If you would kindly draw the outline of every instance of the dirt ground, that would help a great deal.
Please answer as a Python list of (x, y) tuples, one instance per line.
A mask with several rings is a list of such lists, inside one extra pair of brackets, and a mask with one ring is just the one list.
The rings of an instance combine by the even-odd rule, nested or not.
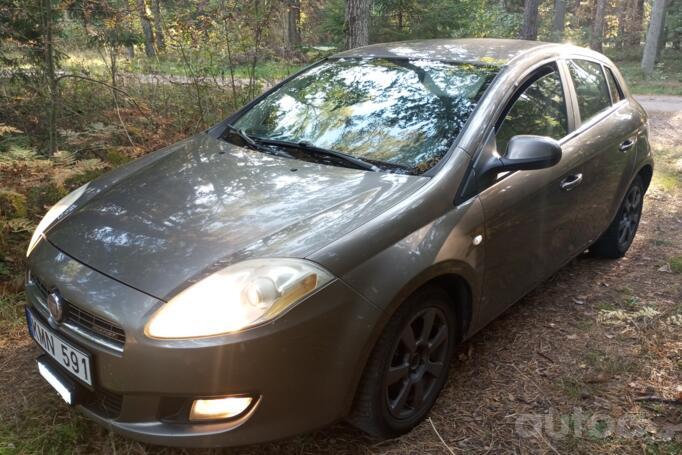
[[(404, 437), (380, 443), (343, 424), (284, 441), (223, 451), (232, 454), (314, 454), (325, 453), (358, 454), (513, 454), (539, 453), (584, 454), (616, 453), (639, 454), (682, 454), (682, 113), (662, 112), (651, 115), (652, 139), (658, 161), (653, 184), (647, 193), (642, 221), (636, 240), (625, 258), (617, 261), (579, 257), (460, 348), (448, 382), (428, 420)], [(70, 411), (35, 371), (34, 357), (39, 353), (18, 316), (15, 321), (3, 321), (0, 342), (0, 453), (88, 453), (137, 454), (224, 453), (220, 451), (183, 451), (143, 445), (112, 434)]]

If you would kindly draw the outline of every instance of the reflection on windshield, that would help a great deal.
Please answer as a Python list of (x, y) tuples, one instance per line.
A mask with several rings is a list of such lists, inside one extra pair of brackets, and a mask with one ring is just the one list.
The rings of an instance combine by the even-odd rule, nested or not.
[(295, 142), (305, 141), (319, 147), (338, 151), (366, 159), (396, 164), (423, 171), (431, 167), (445, 154), (460, 131), (496, 71), (493, 67), (414, 59), (347, 58), (323, 62), (292, 80), (257, 104), (236, 121), (235, 126), (254, 136)]

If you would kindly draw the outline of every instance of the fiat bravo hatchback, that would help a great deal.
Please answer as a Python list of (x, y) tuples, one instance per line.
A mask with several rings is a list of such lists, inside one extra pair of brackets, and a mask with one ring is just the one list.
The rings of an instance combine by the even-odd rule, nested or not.
[(261, 442), (312, 430), (343, 419), (378, 438), (404, 434), (425, 418), (444, 385), (455, 344), (470, 337), (525, 294), (587, 248), (597, 257), (623, 257), (636, 234), (643, 198), (653, 172), (646, 113), (630, 94), (615, 64), (599, 53), (571, 46), (533, 42), (488, 39), (418, 41), (375, 45), (343, 52), (312, 65), (268, 91), (217, 126), (111, 172), (74, 191), (46, 213), (28, 248), (26, 315), (30, 333), (42, 350), (36, 369), (67, 402), (97, 422), (134, 439), (173, 446), (228, 446)]

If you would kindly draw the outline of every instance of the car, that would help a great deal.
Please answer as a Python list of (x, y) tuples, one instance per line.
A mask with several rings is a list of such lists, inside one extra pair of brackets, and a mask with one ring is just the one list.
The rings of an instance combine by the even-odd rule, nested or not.
[(161, 445), (205, 447), (245, 445), (283, 438), (345, 420), (373, 436), (386, 439), (404, 434), (425, 419), (446, 382), (454, 349), (571, 260), (587, 251), (596, 256), (614, 259), (624, 256), (634, 239), (653, 168), (646, 113), (632, 96), (615, 64), (600, 53), (570, 45), (513, 40), (463, 39), (413, 41), (372, 45), (338, 53), (296, 73), (214, 127), (112, 171), (79, 188), (51, 208), (34, 233), (27, 252), (26, 313), (30, 334), (41, 348), (36, 369), (66, 401), (93, 420), (130, 438)]

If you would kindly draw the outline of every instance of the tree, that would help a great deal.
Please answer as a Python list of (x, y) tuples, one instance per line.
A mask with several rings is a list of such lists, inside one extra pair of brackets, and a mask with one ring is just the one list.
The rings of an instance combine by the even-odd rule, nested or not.
[(643, 55), (641, 63), (641, 67), (645, 75), (649, 75), (654, 71), (659, 44), (660, 37), (663, 32), (667, 2), (666, 0), (654, 0), (649, 26), (647, 31)]
[(165, 47), (165, 41), (164, 37), (162, 20), (160, 4), (160, 0), (151, 0), (151, 7), (154, 21), (155, 41), (157, 50), (162, 51)]
[(300, 21), (301, 14), (300, 13), (301, 7), (300, 0), (289, 0), (288, 4), (287, 19), (287, 34), (288, 48), (293, 49), (301, 44)]
[(348, 49), (367, 45), (369, 42), (369, 25), (371, 4), (371, 0), (347, 0), (346, 7), (344, 28), (345, 36), (345, 47)]
[(633, 0), (632, 11), (630, 23), (630, 28), (628, 34), (629, 36), (628, 45), (639, 47), (641, 42), (642, 36), (644, 12), (644, 0)]
[(552, 37), (554, 41), (561, 41), (563, 37), (565, 25), (566, 3), (565, 0), (555, 0), (554, 5), (554, 12), (552, 26)]
[(523, 23), (520, 35), (520, 39), (531, 40), (536, 40), (538, 31), (538, 18), (539, 0), (525, 0), (523, 19)]
[(136, 3), (143, 31), (146, 56), (151, 57), (156, 56), (156, 52), (154, 46), (154, 37), (151, 23), (149, 17), (147, 13), (147, 9), (145, 0), (136, 0)]
[(602, 50), (603, 35), (604, 29), (604, 24), (606, 5), (606, 0), (596, 0), (596, 10), (593, 22), (590, 41), (590, 48), (599, 52), (603, 51)]
[(41, 25), (44, 59), (44, 72), (49, 96), (48, 117), (48, 155), (54, 155), (57, 151), (56, 113), (58, 98), (58, 81), (55, 69), (55, 56), (53, 36), (54, 27), (53, 22), (54, 8), (53, 10), (52, 0), (42, 0), (41, 8), (42, 16)]

